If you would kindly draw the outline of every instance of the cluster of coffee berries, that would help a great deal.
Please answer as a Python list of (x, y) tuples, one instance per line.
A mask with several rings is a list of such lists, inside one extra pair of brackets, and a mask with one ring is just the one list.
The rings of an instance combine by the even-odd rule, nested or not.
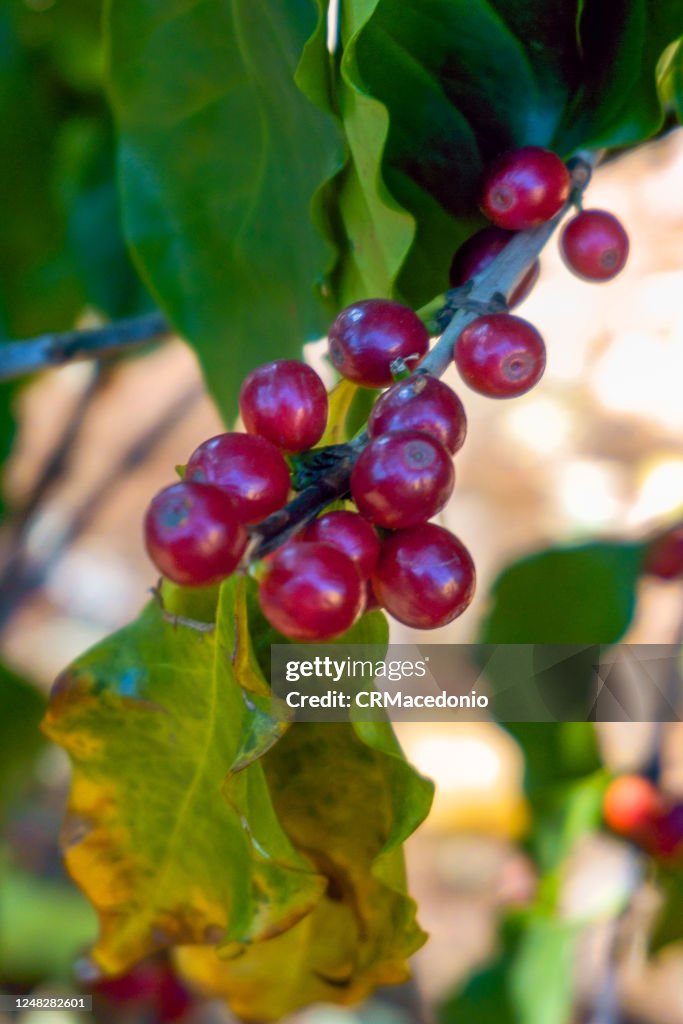
[[(300, 640), (329, 639), (344, 633), (365, 610), (381, 606), (402, 623), (423, 629), (445, 625), (462, 613), (472, 599), (475, 577), (472, 559), (463, 544), (447, 530), (428, 521), (446, 505), (455, 484), (452, 457), (464, 443), (467, 422), (461, 401), (447, 385), (420, 366), (429, 348), (429, 333), (414, 311), (391, 300), (369, 299), (350, 305), (337, 316), (329, 332), (329, 359), (341, 375), (361, 387), (383, 390), (369, 417), (367, 442), (353, 464), (346, 507), (327, 510), (257, 567), (261, 608), (268, 621), (285, 636)], [(230, 575), (243, 561), (251, 531), (286, 504), (291, 492), (291, 457), (313, 450), (325, 432), (329, 405), (324, 385), (312, 368), (295, 360), (279, 360), (252, 370), (241, 387), (239, 405), (246, 433), (224, 433), (201, 444), (188, 460), (183, 480), (161, 491), (150, 504), (145, 523), (146, 548), (158, 569), (173, 581), (186, 586), (210, 585)], [(470, 238), (454, 255), (450, 281), (455, 288), (481, 273), (517, 233), (543, 224), (565, 207), (571, 196), (571, 174), (558, 156), (544, 149), (529, 147), (502, 156), (490, 169), (483, 187), (481, 209), (495, 224)], [(523, 394), (539, 380), (545, 368), (545, 346), (535, 326), (507, 312), (495, 312), (476, 317), (460, 334), (452, 356), (463, 380), (473, 389), (490, 397), (507, 398)], [(566, 226), (560, 243), (570, 268), (590, 280), (607, 280), (625, 263), (629, 240), (616, 220), (602, 211), (582, 211)], [(532, 288), (539, 271), (537, 260), (519, 280), (509, 298), (510, 307), (521, 301)]]
[[(351, 470), (347, 507), (328, 509), (257, 566), (261, 609), (270, 623), (286, 636), (300, 640), (330, 639), (346, 631), (364, 611), (381, 605), (402, 622), (420, 628), (433, 628), (451, 621), (469, 605), (475, 584), (472, 558), (458, 539), (441, 527), (427, 522), (448, 502), (454, 483), (452, 456), (464, 442), (466, 427), (464, 408), (452, 390), (438, 378), (419, 372), (394, 382), (392, 373), (397, 365), (414, 367), (426, 354), (430, 342), (426, 328), (412, 310), (389, 300), (365, 300), (343, 310), (328, 334), (330, 358), (342, 374), (363, 387), (386, 388), (373, 408), (368, 425), (368, 439)], [(250, 530), (287, 503), (291, 487), (289, 457), (309, 451), (321, 440), (327, 421), (327, 396), (319, 376), (307, 365), (293, 361), (277, 361), (251, 371), (241, 387), (239, 405), (247, 433), (227, 433), (207, 440), (188, 458), (183, 480), (161, 491), (148, 506), (145, 531), (148, 553), (162, 573), (179, 584), (193, 586), (212, 584), (234, 572), (245, 554)]]
[[(456, 252), (451, 263), (449, 279), (453, 288), (460, 287), (485, 270), (504, 249), (517, 232), (540, 226), (560, 212), (571, 198), (571, 178), (567, 167), (556, 154), (538, 147), (525, 147), (500, 156), (491, 166), (485, 179), (480, 202), (481, 210), (494, 223), (470, 237)], [(490, 397), (505, 398), (523, 394), (538, 382), (545, 368), (545, 346), (539, 333), (528, 321), (507, 312), (497, 312), (480, 317), (462, 332), (456, 347), (455, 362), (464, 381), (476, 391)], [(627, 259), (629, 242), (623, 227), (613, 215), (601, 210), (580, 210), (564, 227), (560, 240), (561, 255), (569, 269), (586, 281), (608, 281), (620, 272)], [(515, 286), (506, 301), (510, 310), (522, 302), (531, 291), (539, 275), (539, 263), (536, 259)]]
[(663, 793), (650, 779), (637, 775), (624, 775), (610, 782), (604, 798), (603, 813), (605, 822), (615, 833), (629, 840), (658, 860), (673, 864), (679, 863), (683, 865), (683, 802)]

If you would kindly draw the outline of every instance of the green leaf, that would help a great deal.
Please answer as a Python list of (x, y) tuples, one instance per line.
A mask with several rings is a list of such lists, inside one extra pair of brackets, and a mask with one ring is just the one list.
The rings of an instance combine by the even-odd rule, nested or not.
[(583, 5), (579, 26), (579, 42), (582, 58), (581, 81), (556, 136), (555, 145), (562, 151), (584, 147), (610, 147), (632, 145), (653, 135), (662, 125), (663, 113), (657, 87), (656, 68), (665, 48), (682, 34), (683, 20), (678, 0), (630, 0), (616, 4), (603, 0), (589, 0)]
[(658, 84), (661, 97), (665, 106), (673, 111), (679, 121), (683, 120), (683, 40), (670, 45), (662, 56), (658, 70)]
[(525, 762), (525, 789), (532, 802), (543, 798), (547, 789), (565, 785), (595, 772), (601, 766), (594, 724), (583, 722), (516, 722), (506, 724), (506, 729), (517, 741), (524, 752)]
[(213, 0), (201, 4), (152, 0), (111, 0), (108, 7), (108, 84), (121, 138), (119, 161), (127, 237), (146, 281), (180, 332), (197, 350), (209, 386), (227, 420), (235, 414), (238, 384), (248, 369), (269, 358), (298, 355), (303, 342), (322, 333), (327, 323), (314, 288), (328, 261), (326, 246), (312, 225), (309, 208), (315, 189), (340, 163), (338, 136), (332, 120), (314, 108), (295, 87), (293, 75), (304, 44), (316, 24), (313, 0), (295, 0), (285, 5), (268, 0), (239, 0), (229, 5)]
[(653, 932), (650, 938), (650, 949), (655, 953), (665, 946), (683, 941), (683, 873), (679, 870), (673, 870), (659, 866), (657, 873), (657, 878), (663, 902), (655, 923)]
[(447, 272), (453, 250), (475, 227), (479, 185), (485, 164), (501, 150), (525, 144), (547, 145), (566, 156), (579, 147), (623, 145), (645, 139), (660, 127), (662, 115), (656, 89), (655, 70), (662, 51), (680, 32), (680, 12), (676, 0), (624, 0), (615, 6), (604, 0), (587, 0), (582, 5), (554, 0), (423, 0), (418, 4), (407, 4), (401, 0), (380, 0), (355, 40), (353, 54), (356, 81), (387, 109), (389, 126), (381, 173), (392, 195), (416, 220), (416, 234), (408, 257), (402, 264), (395, 288), (415, 307), (423, 306), (447, 287)]
[(577, 926), (555, 918), (534, 915), (522, 933), (519, 949), (510, 972), (510, 997), (515, 1010), (515, 1019), (522, 1024), (568, 1024), (572, 1016), (574, 966), (580, 930)]
[[(101, 932), (90, 956), (103, 971), (118, 972), (157, 949), (176, 946), (179, 966), (202, 989), (225, 996), (239, 1016), (271, 1020), (318, 998), (343, 1003), (361, 998), (378, 985), (406, 979), (406, 958), (424, 941), (406, 885), (402, 843), (428, 812), (433, 788), (407, 764), (387, 723), (370, 726), (289, 724), (273, 715), (270, 693), (252, 636), (262, 620), (252, 613), (253, 582), (234, 575), (220, 586), (215, 626), (194, 616), (207, 615), (214, 594), (167, 587), (134, 623), (80, 658), (56, 683), (45, 720), (47, 734), (66, 748), (73, 762), (74, 778), (62, 837), (67, 868), (98, 911)], [(341, 640), (352, 643), (383, 643), (387, 635), (386, 619), (377, 613), (364, 616)]]
[(604, 794), (610, 780), (609, 773), (601, 768), (586, 776), (564, 785), (550, 784), (536, 791), (533, 806), (536, 817), (531, 843), (540, 869), (546, 873), (542, 883), (540, 899), (554, 907), (556, 897), (561, 885), (561, 869), (566, 860), (585, 837), (597, 832), (602, 827)]
[(463, 989), (450, 996), (439, 1008), (438, 1019), (441, 1024), (518, 1024), (513, 1008), (508, 988), (509, 954), (504, 953), (492, 962), (479, 970), (470, 978)]
[(0, 811), (11, 798), (16, 788), (30, 769), (33, 760), (45, 742), (39, 728), (45, 705), (45, 698), (38, 689), (0, 663), (0, 752)]
[(158, 604), (149, 605), (137, 621), (81, 657), (55, 684), (45, 722), (46, 733), (69, 752), (75, 773), (62, 835), (67, 868), (99, 912), (100, 934), (91, 956), (107, 972), (119, 972), (155, 950), (181, 942), (214, 943), (228, 947), (279, 932), (307, 913), (319, 899), (321, 882), (308, 861), (294, 850), (274, 815), (260, 762), (245, 768), (229, 804), (220, 789), (237, 754), (251, 710), (232, 670), (231, 655), (234, 644), (234, 602), (229, 588), (225, 588), (216, 631), (202, 632), (166, 621)]
[(570, 645), (611, 644), (617, 642), (627, 630), (634, 612), (636, 592), (644, 550), (643, 545), (613, 542), (593, 542), (571, 547), (548, 549), (524, 558), (503, 571), (494, 584), (491, 595), (491, 609), (482, 627), (480, 639), (482, 643)]
[(3, 229), (0, 235), (0, 335), (18, 337), (69, 326), (81, 302), (81, 291), (72, 267), (63, 250), (64, 234), (63, 215), (52, 191), (47, 185), (55, 152), (60, 113), (50, 98), (48, 83), (56, 91), (53, 73), (27, 53), (20, 38), (21, 13), (5, 5), (0, 12), (0, 119), (4, 127), (0, 137), (0, 193), (3, 197)]
[(328, 279), (328, 289), (336, 310), (363, 297), (392, 296), (394, 281), (414, 236), (414, 220), (389, 191), (382, 177), (381, 162), (389, 127), (386, 105), (369, 95), (357, 65), (356, 45), (364, 27), (378, 5), (376, 0), (354, 0), (340, 6), (340, 40), (343, 50), (340, 62), (329, 57), (322, 22), (306, 47), (297, 74), (297, 84), (310, 99), (328, 113), (337, 115), (342, 125), (347, 146), (346, 161), (342, 169), (320, 187), (314, 208), (316, 225), (336, 249), (337, 258)]

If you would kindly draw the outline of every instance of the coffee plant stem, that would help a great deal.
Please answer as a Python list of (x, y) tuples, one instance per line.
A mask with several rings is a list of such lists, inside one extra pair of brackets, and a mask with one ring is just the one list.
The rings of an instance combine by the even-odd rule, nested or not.
[(103, 358), (136, 348), (154, 341), (164, 340), (172, 335), (172, 329), (161, 313), (153, 313), (97, 327), (58, 333), (48, 333), (29, 339), (0, 343), (0, 381), (11, 380), (31, 373), (80, 361)]

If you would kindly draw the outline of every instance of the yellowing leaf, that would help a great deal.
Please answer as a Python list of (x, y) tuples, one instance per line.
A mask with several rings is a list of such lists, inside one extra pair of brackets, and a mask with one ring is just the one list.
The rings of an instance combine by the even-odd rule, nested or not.
[(315, 1000), (347, 1004), (363, 999), (378, 985), (403, 982), (408, 976), (406, 960), (426, 938), (415, 921), (415, 904), (406, 894), (402, 841), (428, 811), (432, 787), (406, 764), (388, 726), (355, 727), (344, 723), (295, 723), (262, 760), (275, 812), (293, 843), (327, 879), (327, 894), (314, 911), (286, 933), (270, 941), (252, 943), (233, 959), (221, 959), (212, 948), (187, 947), (177, 951), (177, 964), (184, 974), (204, 991), (227, 997), (235, 1014), (246, 1019), (273, 1020)]
[(209, 633), (171, 624), (156, 604), (150, 605), (136, 621), (80, 658), (55, 684), (44, 726), (46, 733), (68, 751), (73, 764), (73, 783), (63, 831), (63, 847), (68, 870), (96, 907), (101, 932), (90, 956), (103, 972), (120, 972), (155, 950), (180, 943), (212, 943), (226, 948), (282, 932), (308, 912), (318, 900), (325, 882), (312, 872), (310, 862), (293, 848), (273, 811), (260, 762), (250, 764), (240, 775), (229, 803), (220, 790), (253, 717), (253, 705), (236, 681), (231, 660), (234, 637), (220, 625), (234, 621), (234, 593), (227, 587), (221, 601), (218, 630)]

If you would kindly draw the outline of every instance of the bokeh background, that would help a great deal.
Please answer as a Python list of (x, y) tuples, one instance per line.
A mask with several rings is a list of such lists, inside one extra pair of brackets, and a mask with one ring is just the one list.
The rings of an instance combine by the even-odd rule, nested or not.
[[(457, 486), (441, 521), (460, 535), (474, 555), (479, 575), (478, 596), (466, 616), (430, 637), (435, 642), (466, 642), (474, 638), (492, 580), (512, 560), (547, 543), (599, 536), (638, 538), (683, 516), (683, 132), (677, 130), (598, 169), (588, 204), (614, 211), (628, 227), (632, 245), (629, 266), (613, 284), (597, 286), (580, 282), (564, 269), (553, 242), (543, 256), (541, 281), (522, 310), (542, 331), (548, 345), (548, 368), (541, 386), (515, 403), (496, 403), (465, 392), (454, 374), (451, 379), (466, 403), (470, 439), (456, 460)], [(83, 650), (136, 615), (155, 577), (143, 550), (140, 524), (147, 501), (200, 441), (222, 429), (190, 350), (178, 339), (107, 365), (84, 363), (45, 373), (12, 394), (18, 432), (4, 478), (8, 514), (1, 532), (0, 650), (3, 662), (38, 691), (46, 693), (56, 673)], [(517, 844), (525, 826), (521, 751), (495, 724), (459, 726), (403, 725), (400, 734), (409, 757), (438, 783), (433, 815), (407, 847), (412, 884), (430, 940), (415, 961), (415, 984), (352, 1012), (315, 1007), (299, 1017), (311, 1024), (428, 1020), (453, 987), (490, 954), (502, 908), (528, 900), (536, 884), (531, 866)], [(0, 778), (13, 778), (0, 813), (0, 991), (53, 992), (83, 991), (70, 968), (94, 932), (94, 917), (62, 872), (57, 834), (68, 785), (68, 767), (62, 752), (37, 740), (12, 751), (10, 713), (0, 725)], [(624, 1022), (683, 1023), (683, 957), (672, 955), (653, 967), (634, 956), (621, 986)], [(607, 837), (582, 850), (565, 881), (568, 912), (580, 915), (587, 902), (604, 900), (630, 876), (630, 853)], [(683, 584), (642, 580), (635, 623), (627, 639), (642, 643), (672, 643), (681, 628)], [(86, 60), (87, 44), (60, 53), (81, 120), (61, 142), (66, 167), (69, 148), (88, 145), (87, 124), (104, 123), (94, 95), (98, 69)], [(603, 726), (600, 736), (608, 763), (633, 768), (647, 752), (650, 726)], [(578, 969), (581, 1002), (590, 1005), (608, 946), (607, 925), (588, 931)], [(102, 1020), (148, 1020), (155, 1014), (146, 1003), (123, 1007), (103, 1001), (95, 1014)], [(111, 297), (98, 304), (91, 294), (71, 299), (80, 325), (98, 324)], [(673, 727), (665, 735), (672, 784), (683, 786), (679, 761), (682, 734)], [(187, 1019), (226, 1021), (230, 1016), (218, 1002), (191, 1005)], [(331, 381), (322, 342), (307, 346), (307, 357)], [(14, 230), (19, 241), (26, 232), (45, 230), (39, 219)], [(410, 641), (418, 635), (394, 624), (393, 639)], [(21, 1024), (43, 1024), (38, 1011), (20, 1014)], [(67, 1012), (44, 1019), (59, 1024), (82, 1019)], [(41, 279), (36, 273), (32, 302), (42, 303)], [(112, 203), (111, 189), (102, 184), (100, 204)], [(28, 721), (40, 713), (28, 697)], [(575, 1020), (588, 1019), (579, 1005)]]

